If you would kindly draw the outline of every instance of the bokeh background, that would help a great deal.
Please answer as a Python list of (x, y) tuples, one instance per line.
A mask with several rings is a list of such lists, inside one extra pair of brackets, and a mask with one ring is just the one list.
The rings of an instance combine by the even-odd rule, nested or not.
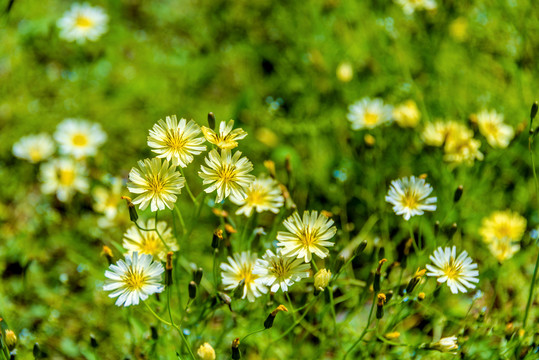
[[(109, 30), (97, 41), (80, 45), (59, 39), (56, 22), (73, 3), (66, 1), (15, 1), (10, 11), (0, 17), (0, 312), (19, 335), (19, 359), (29, 358), (34, 342), (39, 342), (52, 358), (92, 358), (89, 335), (97, 337), (102, 359), (143, 358), (150, 343), (147, 314), (141, 309), (118, 309), (101, 289), (107, 264), (100, 254), (102, 245), (121, 238), (129, 219), (124, 207), (125, 223), (109, 229), (99, 228), (90, 195), (80, 195), (69, 206), (39, 192), (38, 167), (12, 156), (12, 145), (22, 136), (43, 131), (52, 134), (63, 118), (81, 118), (100, 123), (109, 137), (92, 163), (94, 180), (115, 176), (125, 178), (137, 160), (152, 156), (145, 142), (149, 130), (156, 121), (174, 113), (205, 126), (208, 111), (214, 113), (218, 121), (232, 119), (250, 134), (239, 147), (254, 163), (256, 174), (264, 172), (263, 160), (274, 160), (281, 179), (289, 179), (283, 164), (289, 156), (293, 170), (294, 196), (298, 209), (325, 209), (334, 213), (341, 241), (332, 254), (344, 248), (373, 214), (379, 219), (370, 232), (391, 259), (397, 256), (393, 246), (406, 238), (408, 229), (383, 200), (391, 179), (426, 172), (438, 198), (438, 211), (422, 223), (425, 234), (432, 234), (433, 221), (458, 222), (457, 244), (463, 246), (480, 265), (485, 310), (478, 306), (493, 328), (502, 329), (522, 315), (537, 250), (529, 235), (523, 239), (521, 251), (510, 261), (499, 265), (481, 242), (477, 230), (482, 219), (495, 209), (513, 209), (527, 218), (530, 232), (539, 222), (528, 148), (528, 110), (537, 96), (539, 14), (533, 1), (439, 1), (437, 10), (405, 14), (399, 5), (390, 1), (315, 0), (295, 2), (258, 0), (142, 1), (91, 1), (109, 14)], [(449, 167), (439, 150), (425, 147), (419, 138), (424, 122), (440, 119), (469, 123), (469, 116), (485, 108), (498, 110), (518, 133), (509, 149), (491, 149), (482, 138), (485, 160), (471, 166)], [(346, 117), (349, 104), (364, 97), (379, 97), (394, 105), (413, 98), (422, 113), (417, 129), (402, 129), (395, 124), (370, 131), (353, 132)], [(272, 358), (334, 358), (335, 349), (354, 337), (352, 328), (342, 339), (309, 340), (302, 345), (284, 341)], [(218, 221), (208, 209), (188, 244), (180, 244), (188, 261), (211, 268), (210, 236)], [(477, 358), (497, 357), (506, 341), (503, 331), (492, 338), (477, 336), (467, 350)], [(445, 299), (446, 310), (462, 317), (471, 302), (467, 299)], [(187, 169), (187, 178), (196, 194), (203, 188), (197, 174), (201, 157)], [(465, 194), (457, 210), (452, 206), (453, 191), (462, 183)], [(227, 359), (230, 335), (215, 347)], [(368, 132), (377, 140), (370, 147), (363, 139)], [(342, 312), (358, 307), (355, 299)], [(251, 358), (262, 358), (255, 350)], [(462, 328), (455, 319), (454, 329)]]

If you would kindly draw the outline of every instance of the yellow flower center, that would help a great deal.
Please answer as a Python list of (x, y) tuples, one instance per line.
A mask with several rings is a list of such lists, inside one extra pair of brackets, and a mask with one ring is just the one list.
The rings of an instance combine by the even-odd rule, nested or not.
[(72, 138), (72, 141), (73, 145), (82, 147), (83, 146), (87, 145), (88, 141), (88, 139), (86, 135), (78, 133), (79, 134), (75, 134)]
[(30, 157), (32, 161), (37, 162), (35, 161), (41, 160), (42, 156), (42, 154), (40, 150), (36, 148), (31, 148), (29, 151), (29, 157)]
[(271, 265), (270, 270), (274, 273), (276, 277), (281, 278), (285, 277), (288, 273), (290, 268), (290, 264), (289, 263), (285, 263), (283, 259), (279, 258), (278, 259), (271, 262)]
[(166, 145), (170, 148), (175, 151), (179, 151), (183, 149), (187, 143), (187, 139), (186, 139), (177, 131), (175, 132), (169, 131), (165, 140)]
[(141, 273), (135, 273), (131, 271), (133, 270), (129, 270), (128, 274), (123, 278), (123, 280), (127, 287), (129, 291), (132, 291), (139, 290), (143, 287), (146, 282), (148, 277), (145, 274)]
[(367, 112), (366, 112), (364, 116), (364, 123), (367, 125), (375, 125), (378, 123), (379, 119), (379, 115), (375, 113)]
[(450, 260), (443, 270), (444, 274), (450, 279), (452, 280), (457, 279), (460, 275), (462, 268), (461, 263), (457, 266), (455, 263), (455, 259), (451, 256)]
[(404, 207), (406, 207), (410, 209), (415, 209), (418, 207), (419, 203), (417, 195), (413, 192), (409, 190), (407, 190), (402, 200)]
[(247, 201), (252, 205), (263, 205), (267, 203), (267, 194), (266, 192), (259, 189), (254, 189), (249, 195)]
[(145, 238), (144, 239), (140, 246), (141, 252), (144, 253), (149, 254), (153, 256), (157, 255), (160, 251), (162, 247), (162, 245), (161, 240), (157, 238), (154, 234), (148, 233), (147, 237)]
[(491, 135), (496, 137), (498, 135), (498, 131), (499, 129), (498, 125), (492, 122), (488, 122), (484, 125), (484, 129), (487, 134)]
[(93, 25), (93, 21), (87, 17), (82, 15), (80, 15), (76, 18), (75, 23), (75, 25), (80, 28), (84, 28), (86, 29), (92, 26)]
[(313, 231), (309, 229), (305, 229), (300, 236), (301, 241), (305, 247), (308, 247), (314, 244), (318, 241), (319, 236), (318, 235), (318, 231)]
[(235, 179), (236, 173), (236, 168), (235, 166), (227, 165), (223, 165), (217, 172), (219, 178), (223, 183), (227, 183), (232, 181)]
[(164, 185), (163, 181), (158, 177), (160, 176), (153, 176), (148, 179), (148, 188), (155, 193), (160, 193), (164, 189)]
[(69, 186), (72, 185), (75, 179), (75, 174), (74, 170), (70, 169), (60, 169), (58, 172), (58, 176), (60, 184), (65, 186)]

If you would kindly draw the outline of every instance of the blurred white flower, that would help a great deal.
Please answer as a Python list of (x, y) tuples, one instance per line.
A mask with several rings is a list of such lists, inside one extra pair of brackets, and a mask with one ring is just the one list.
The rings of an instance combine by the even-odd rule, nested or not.
[(416, 10), (434, 10), (438, 7), (434, 0), (395, 0), (396, 3), (400, 5), (405, 13), (409, 15), (413, 14)]
[(416, 178), (413, 176), (392, 181), (388, 193), (385, 198), (385, 200), (393, 205), (393, 209), (396, 215), (403, 215), (403, 217), (407, 222), (412, 216), (423, 215), (424, 211), (435, 211), (437, 198), (435, 197), (428, 197), (433, 190), (430, 184), (426, 183), (424, 179)]
[(392, 122), (392, 114), (393, 110), (392, 106), (384, 104), (383, 100), (378, 98), (374, 99), (364, 98), (349, 106), (349, 112), (347, 116), (348, 120), (350, 121), (352, 130), (358, 130), (366, 128), (371, 129), (384, 124), (388, 124)]
[(89, 188), (89, 182), (86, 169), (80, 164), (71, 159), (65, 158), (53, 159), (41, 165), (40, 170), (41, 189), (43, 193), (48, 194), (56, 193), (57, 198), (63, 202), (67, 202), (71, 200), (75, 192), (87, 193)]
[(74, 158), (79, 159), (96, 155), (99, 146), (100, 146), (106, 141), (107, 135), (102, 129), (100, 124), (96, 123), (92, 123), (84, 120), (68, 118), (59, 124), (54, 135), (55, 140), (59, 143), (60, 153), (73, 156)]
[(102, 8), (97, 6), (93, 7), (86, 3), (82, 4), (74, 3), (69, 10), (64, 13), (63, 17), (57, 21), (57, 25), (60, 30), (60, 37), (70, 42), (75, 41), (80, 44), (85, 43), (86, 40), (95, 41), (107, 31), (108, 16)]
[[(137, 251), (140, 254), (149, 254), (155, 259), (166, 261), (166, 254), (170, 251), (176, 252), (179, 248), (170, 228), (165, 221), (159, 221), (157, 224), (157, 229), (163, 240), (159, 236), (155, 230), (149, 231), (140, 230), (136, 225), (132, 225), (125, 233), (123, 237), (123, 247), (127, 250), (129, 255)], [(147, 219), (147, 222), (139, 221), (141, 227), (148, 230), (155, 229), (155, 219)]]
[(98, 186), (93, 189), (92, 194), (94, 199), (93, 208), (96, 212), (104, 214), (109, 220), (113, 219), (117, 216), (118, 212), (118, 206), (122, 200), (121, 199), (123, 187), (123, 182), (121, 178), (115, 178), (117, 177), (111, 179), (111, 187), (109, 188), (102, 186)]
[(476, 118), (480, 133), (486, 138), (488, 143), (493, 147), (498, 148), (506, 148), (514, 136), (514, 131), (512, 127), (504, 123), (504, 116), (493, 110), (489, 111), (484, 110), (477, 114)]
[(24, 136), (15, 143), (12, 150), (14, 155), (20, 159), (24, 159), (32, 163), (36, 163), (45, 160), (53, 154), (55, 150), (55, 145), (50, 135), (42, 132), (41, 134)]

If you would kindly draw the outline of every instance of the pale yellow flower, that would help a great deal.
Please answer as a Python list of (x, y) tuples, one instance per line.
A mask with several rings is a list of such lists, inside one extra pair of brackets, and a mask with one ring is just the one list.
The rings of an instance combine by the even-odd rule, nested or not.
[(96, 123), (92, 123), (84, 120), (68, 118), (59, 124), (54, 135), (55, 140), (59, 143), (59, 149), (61, 154), (71, 155), (77, 159), (81, 159), (87, 157), (96, 155), (98, 148), (106, 141), (107, 135), (102, 129), (100, 124)]
[(230, 120), (227, 125), (226, 121), (221, 121), (219, 127), (219, 131), (217, 134), (214, 130), (204, 126), (202, 127), (202, 131), (207, 141), (217, 146), (221, 149), (232, 149), (238, 146), (237, 140), (241, 140), (247, 136), (247, 133), (243, 129), (239, 128), (232, 130), (234, 125), (234, 120)]
[(277, 181), (271, 178), (264, 177), (260, 177), (255, 179), (246, 192), (247, 196), (244, 200), (239, 200), (231, 197), (232, 202), (242, 207), (240, 207), (236, 212), (236, 214), (243, 214), (248, 217), (250, 217), (254, 209), (259, 213), (266, 211), (270, 211), (276, 214), (279, 212), (279, 208), (283, 206), (284, 200), (281, 190)]
[(216, 150), (211, 150), (205, 160), (206, 166), (202, 165), (198, 174), (203, 180), (203, 185), (209, 185), (205, 190), (206, 194), (217, 190), (216, 202), (219, 203), (229, 196), (231, 196), (237, 201), (243, 201), (247, 196), (247, 192), (255, 177), (249, 174), (253, 169), (252, 163), (245, 157), (241, 158), (241, 151), (236, 151), (233, 156), (230, 150), (226, 149), (219, 154)]
[(118, 208), (121, 201), (122, 192), (123, 188), (123, 183), (122, 179), (118, 178), (112, 178), (111, 183), (111, 187), (109, 188), (102, 186), (95, 187), (92, 193), (94, 199), (93, 208), (96, 212), (104, 214), (109, 220), (113, 219), (117, 216), (118, 212)]
[(310, 276), (310, 264), (305, 264), (302, 259), (298, 259), (295, 257), (283, 256), (281, 249), (278, 249), (275, 255), (271, 250), (267, 250), (262, 259), (258, 259), (252, 272), (260, 277), (254, 280), (270, 288), (271, 293), (275, 293), (280, 289), (284, 292), (288, 292), (290, 286)]
[(492, 254), (500, 263), (512, 257), (516, 253), (520, 250), (520, 245), (519, 241), (515, 241), (507, 237), (502, 238), (497, 238), (487, 244)]
[(206, 342), (198, 348), (197, 353), (201, 360), (215, 360), (216, 358), (216, 354), (213, 348), (209, 343)]
[(500, 148), (506, 148), (514, 136), (514, 131), (512, 127), (504, 123), (504, 118), (502, 114), (499, 114), (495, 111), (488, 111), (484, 110), (476, 115), (478, 125), (480, 133), (486, 138), (488, 143), (493, 147)]
[(498, 239), (506, 238), (514, 242), (520, 241), (526, 229), (526, 219), (517, 213), (510, 210), (506, 210), (504, 211), (495, 211), (488, 217), (483, 219), (479, 232), (485, 243), (490, 243)]
[(427, 10), (429, 11), (434, 10), (438, 7), (435, 0), (395, 0), (395, 2), (401, 6), (406, 14), (410, 15), (419, 10)]
[(340, 63), (336, 71), (337, 78), (342, 82), (350, 82), (352, 79), (354, 74), (352, 64), (349, 62), (344, 62)]
[(401, 127), (409, 127), (411, 128), (416, 127), (419, 122), (421, 115), (418, 108), (416, 104), (413, 100), (408, 100), (396, 107), (393, 111), (393, 116), (397, 124)]
[(426, 180), (411, 176), (392, 181), (388, 193), (385, 198), (386, 201), (393, 205), (393, 209), (396, 215), (402, 215), (407, 222), (412, 216), (423, 215), (425, 211), (436, 211), (436, 205), (437, 197), (429, 197), (433, 190), (432, 186), (424, 181)]
[(374, 99), (364, 98), (349, 106), (349, 112), (347, 116), (348, 120), (350, 121), (352, 130), (371, 129), (384, 124), (388, 124), (393, 121), (392, 114), (393, 108), (389, 105), (385, 104), (383, 100), (378, 98)]
[(24, 136), (15, 143), (12, 150), (14, 155), (19, 158), (24, 159), (32, 163), (36, 163), (45, 160), (53, 154), (55, 150), (55, 146), (51, 137), (45, 133), (41, 133), (42, 134)]
[(247, 298), (250, 302), (254, 302), (255, 299), (263, 294), (267, 293), (268, 289), (262, 284), (254, 280), (259, 279), (259, 275), (252, 273), (258, 256), (249, 252), (242, 252), (241, 254), (235, 253), (233, 258), (228, 256), (228, 263), (222, 263), (220, 267), (222, 271), (222, 281), (225, 286), (225, 290), (232, 290), (238, 287), (243, 280), (243, 286), (242, 299)]
[(421, 136), (423, 141), (426, 145), (439, 147), (443, 145), (445, 141), (447, 134), (447, 129), (445, 123), (440, 121), (429, 123), (426, 124)]
[(192, 120), (188, 122), (183, 118), (178, 122), (176, 115), (166, 116), (166, 121), (160, 120), (153, 127), (149, 132), (147, 141), (149, 146), (158, 158), (165, 158), (176, 166), (185, 167), (194, 160), (194, 155), (199, 155), (201, 152), (206, 150), (206, 146), (202, 145), (204, 141), (204, 137), (197, 137), (201, 131), (199, 126)]
[[(136, 251), (140, 254), (150, 254), (154, 259), (158, 259), (162, 261), (166, 261), (166, 254), (170, 251), (176, 252), (179, 248), (170, 228), (165, 221), (158, 221), (157, 228), (159, 234), (155, 231), (145, 231), (140, 229), (135, 225), (131, 226), (126, 232), (123, 237), (123, 247), (127, 250), (129, 255)], [(140, 226), (144, 229), (155, 229), (155, 219), (149, 219), (145, 224), (144, 220), (140, 222)], [(162, 239), (158, 236), (161, 235)]]
[(71, 9), (64, 13), (63, 17), (57, 21), (57, 25), (60, 29), (60, 37), (68, 41), (75, 41), (81, 44), (87, 41), (95, 41), (107, 31), (108, 16), (100, 6), (93, 7), (86, 3), (82, 4), (75, 3), (71, 7)]
[(324, 268), (322, 269), (321, 269), (315, 274), (314, 279), (314, 286), (317, 290), (322, 291), (328, 286), (330, 280), (332, 275), (331, 271)]
[(133, 168), (129, 174), (129, 178), (130, 182), (127, 186), (129, 191), (139, 195), (133, 200), (133, 204), (140, 204), (139, 208), (144, 211), (150, 204), (152, 213), (153, 212), (167, 208), (172, 209), (182, 188), (185, 184), (185, 179), (168, 160), (162, 160), (158, 158), (153, 158), (137, 162), (140, 169)]
[(53, 159), (41, 165), (40, 171), (41, 189), (43, 193), (48, 194), (56, 193), (58, 200), (65, 202), (69, 202), (76, 192), (87, 193), (89, 188), (89, 181), (87, 177), (87, 171), (85, 167), (71, 159), (65, 158)]

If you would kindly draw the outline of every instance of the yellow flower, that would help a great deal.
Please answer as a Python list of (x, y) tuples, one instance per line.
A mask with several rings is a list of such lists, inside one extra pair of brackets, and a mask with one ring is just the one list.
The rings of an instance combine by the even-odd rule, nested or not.
[(277, 246), (283, 247), (282, 254), (286, 256), (294, 256), (298, 258), (304, 258), (305, 262), (311, 262), (313, 252), (320, 258), (325, 258), (329, 253), (328, 247), (334, 246), (334, 243), (330, 241), (334, 236), (336, 232), (336, 227), (332, 226), (334, 221), (321, 214), (319, 215), (317, 211), (305, 211), (302, 219), (297, 212), (296, 212), (282, 223), (289, 231), (279, 231), (277, 237), (278, 242)]
[(461, 42), (466, 40), (468, 36), (468, 21), (463, 17), (459, 17), (450, 23), (449, 28), (449, 32), (452, 37), (457, 41)]
[(414, 128), (419, 122), (421, 115), (416, 104), (413, 100), (408, 100), (395, 108), (393, 112), (393, 116), (395, 120), (400, 127), (409, 127)]
[(431, 146), (435, 146), (439, 147), (443, 145), (445, 141), (447, 134), (447, 129), (445, 123), (439, 121), (434, 122), (426, 124), (421, 136), (425, 144)]
[(253, 169), (253, 165), (246, 157), (240, 158), (242, 153), (239, 150), (232, 155), (230, 150), (226, 149), (219, 154), (216, 150), (212, 150), (205, 159), (207, 167), (202, 165), (198, 175), (203, 179), (203, 185), (209, 185), (205, 190), (206, 194), (217, 190), (216, 202), (218, 203), (222, 201), (230, 195), (237, 201), (243, 201), (247, 196), (247, 192), (255, 177), (249, 174)]
[(332, 276), (331, 271), (324, 268), (325, 269), (321, 269), (315, 274), (314, 279), (314, 286), (317, 290), (322, 291), (327, 287)]
[(338, 79), (342, 82), (350, 82), (352, 79), (354, 74), (353, 72), (353, 68), (350, 62), (343, 62), (339, 64), (339, 65), (336, 72), (337, 76)]
[(507, 237), (502, 238), (497, 238), (492, 241), (488, 244), (489, 249), (493, 255), (500, 263), (512, 257), (516, 253), (520, 250), (520, 245), (518, 241), (514, 241)]
[(283, 206), (284, 200), (281, 190), (277, 181), (271, 178), (260, 177), (260, 178), (255, 179), (246, 192), (247, 196), (244, 200), (240, 200), (233, 198), (230, 200), (241, 207), (236, 212), (236, 214), (243, 214), (248, 217), (250, 217), (254, 209), (259, 213), (266, 211), (270, 211), (276, 214), (279, 212), (279, 208)]
[(128, 189), (131, 193), (140, 194), (133, 200), (133, 204), (140, 204), (139, 207), (142, 211), (151, 205), (151, 211), (164, 210), (166, 207), (172, 210), (177, 199), (176, 195), (180, 194), (181, 190), (185, 183), (185, 180), (172, 164), (167, 160), (162, 160), (158, 158), (154, 158), (138, 162), (139, 169), (133, 167), (129, 175), (129, 179), (131, 182), (127, 184)]
[(509, 210), (503, 211), (495, 211), (488, 217), (483, 219), (481, 227), (479, 232), (485, 243), (490, 243), (497, 239), (507, 238), (512, 241), (517, 242), (521, 240), (526, 228), (526, 219), (517, 213)]
[[(152, 255), (153, 258), (165, 261), (167, 252), (171, 251), (175, 252), (179, 249), (171, 230), (165, 221), (159, 221), (157, 224), (157, 229), (163, 240), (161, 239), (156, 231), (145, 231), (140, 229), (135, 225), (131, 226), (124, 235), (123, 240), (123, 247), (127, 250), (129, 255), (136, 251), (140, 254), (147, 254)], [(149, 219), (145, 224), (143, 220), (140, 226), (145, 229), (154, 229), (156, 228), (154, 219)]]
[(198, 348), (197, 353), (201, 360), (215, 360), (216, 358), (216, 354), (213, 348), (210, 344), (206, 342)]
[(483, 111), (477, 114), (476, 116), (479, 129), (482, 135), (486, 137), (488, 143), (493, 147), (502, 148), (506, 148), (514, 136), (514, 131), (512, 127), (504, 123), (504, 118), (502, 114), (498, 114), (495, 110), (491, 111)]
[(147, 141), (149, 146), (158, 158), (165, 158), (175, 166), (185, 167), (194, 160), (194, 155), (199, 155), (201, 152), (206, 150), (206, 146), (202, 145), (204, 141), (204, 137), (196, 137), (201, 131), (199, 126), (192, 120), (187, 123), (187, 120), (183, 118), (178, 122), (176, 115), (166, 116), (166, 121), (160, 120), (153, 127), (149, 132)]
[(234, 120), (230, 120), (227, 125), (226, 121), (221, 121), (219, 128), (219, 133), (217, 134), (214, 130), (204, 126), (202, 127), (202, 131), (207, 141), (217, 146), (221, 149), (232, 149), (238, 146), (237, 140), (241, 140), (247, 136), (247, 134), (244, 130), (240, 128), (232, 130), (234, 125)]

